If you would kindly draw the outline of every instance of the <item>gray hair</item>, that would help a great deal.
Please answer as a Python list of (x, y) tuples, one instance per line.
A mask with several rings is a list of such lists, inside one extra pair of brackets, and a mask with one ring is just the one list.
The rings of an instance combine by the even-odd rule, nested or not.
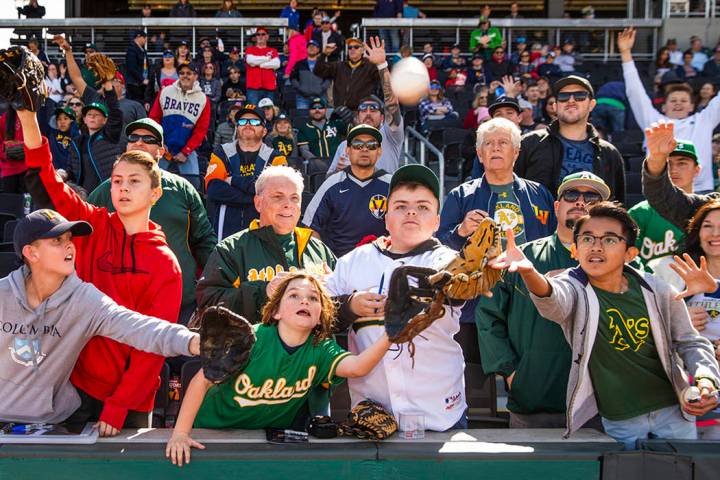
[(298, 193), (302, 193), (304, 189), (304, 180), (302, 174), (289, 166), (279, 165), (277, 166), (270, 166), (265, 168), (258, 177), (255, 184), (256, 195), (261, 195), (267, 183), (271, 180), (277, 178), (284, 178), (294, 183), (297, 187)]
[(484, 137), (488, 134), (499, 130), (503, 130), (510, 133), (512, 144), (514, 148), (520, 148), (521, 140), (521, 133), (519, 128), (514, 123), (507, 119), (499, 117), (496, 117), (480, 125), (477, 130), (476, 135), (476, 146), (480, 147), (484, 141)]

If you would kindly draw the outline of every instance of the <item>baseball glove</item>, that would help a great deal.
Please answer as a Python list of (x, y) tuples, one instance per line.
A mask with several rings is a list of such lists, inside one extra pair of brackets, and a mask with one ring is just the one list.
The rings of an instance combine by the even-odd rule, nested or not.
[(354, 436), (358, 438), (376, 441), (387, 438), (397, 431), (398, 426), (394, 416), (385, 407), (379, 403), (369, 399), (360, 402), (352, 408), (348, 415), (348, 421), (340, 425), (338, 431), (340, 435)]
[(467, 240), (461, 251), (437, 274), (429, 278), (430, 284), (436, 287), (441, 286), (444, 294), (449, 298), (455, 300), (470, 300), (490, 291), (501, 278), (501, 271), (488, 267), (488, 262), (499, 255), (502, 251), (499, 227), (491, 218), (485, 218), (477, 229)]
[(46, 89), (44, 81), (44, 67), (37, 57), (24, 46), (17, 46), (0, 50), (0, 98), (5, 100), (16, 110), (23, 110), (38, 111), (43, 104), (46, 97)]
[(86, 62), (86, 66), (92, 71), (100, 83), (113, 80), (115, 78), (117, 69), (115, 64), (111, 58), (101, 53), (96, 52), (89, 55)]
[(210, 306), (199, 313), (200, 332), (200, 358), (205, 378), (214, 383), (222, 383), (244, 368), (248, 363), (256, 338), (252, 325), (243, 317), (222, 306)]

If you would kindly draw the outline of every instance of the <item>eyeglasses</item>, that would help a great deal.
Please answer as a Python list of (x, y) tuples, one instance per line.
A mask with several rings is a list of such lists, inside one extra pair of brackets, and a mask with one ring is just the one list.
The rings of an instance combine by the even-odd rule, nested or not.
[(237, 120), (237, 125), (240, 126), (245, 126), (249, 124), (250, 125), (256, 127), (261, 125), (262, 121), (259, 119), (254, 118), (250, 119), (244, 118), (242, 118)]
[(380, 145), (377, 140), (361, 141), (363, 140), (352, 140), (350, 144), (351, 148), (355, 150), (359, 150), (366, 149), (369, 151), (374, 151), (378, 149)]
[(581, 234), (576, 236), (575, 241), (578, 248), (588, 248), (595, 245), (596, 241), (599, 240), (603, 248), (613, 248), (621, 242), (627, 242), (626, 238), (613, 234), (608, 234), (601, 236), (596, 236), (589, 234)]
[(358, 111), (367, 111), (367, 110), (375, 112), (380, 110), (380, 106), (376, 103), (363, 103), (358, 106)]
[(83, 104), (80, 102), (75, 101), (71, 101), (70, 103), (69, 101), (67, 105), (73, 107), (81, 107)]
[(128, 143), (135, 143), (140, 141), (148, 145), (160, 145), (160, 140), (155, 137), (150, 135), (131, 134), (127, 136)]
[(360, 45), (349, 45), (347, 48), (350, 50), (355, 49), (359, 49), (363, 47)]
[(589, 204), (596, 203), (602, 200), (602, 196), (596, 192), (583, 192), (576, 190), (567, 190), (562, 193), (561, 198), (568, 202), (576, 202), (582, 197), (584, 203)]
[(557, 94), (557, 101), (563, 103), (568, 102), (572, 96), (575, 101), (580, 102), (584, 101), (589, 98), (590, 94), (586, 91), (572, 91), (568, 92), (561, 92)]

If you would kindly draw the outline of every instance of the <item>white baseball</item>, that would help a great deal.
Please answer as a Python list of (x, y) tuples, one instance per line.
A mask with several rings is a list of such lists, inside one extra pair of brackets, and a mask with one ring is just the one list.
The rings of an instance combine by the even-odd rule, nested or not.
[(400, 102), (404, 105), (412, 106), (418, 104), (420, 100), (426, 96), (429, 90), (429, 84), (430, 80), (427, 68), (421, 61), (413, 57), (407, 57), (399, 61), (393, 66), (391, 74), (391, 86), (394, 93)]

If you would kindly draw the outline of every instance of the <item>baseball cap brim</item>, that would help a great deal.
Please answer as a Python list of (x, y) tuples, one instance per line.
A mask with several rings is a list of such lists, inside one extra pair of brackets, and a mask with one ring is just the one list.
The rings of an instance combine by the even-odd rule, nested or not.
[(367, 125), (361, 125), (355, 127), (351, 129), (347, 136), (347, 142), (349, 143), (356, 137), (363, 134), (372, 136), (374, 138), (379, 142), (382, 143), (382, 136), (381, 132), (377, 129), (371, 126)]
[(583, 78), (573, 75), (559, 79), (555, 82), (553, 86), (553, 91), (556, 96), (563, 87), (570, 85), (576, 85), (581, 87), (587, 91), (594, 97), (594, 90), (592, 86), (589, 81)]
[(558, 188), (558, 197), (560, 197), (563, 192), (571, 188), (582, 187), (591, 188), (600, 194), (604, 200), (609, 200), (611, 193), (610, 189), (604, 182), (588, 178), (578, 178), (565, 181)]
[(409, 164), (401, 167), (393, 173), (390, 183), (389, 190), (391, 193), (396, 185), (401, 182), (416, 182), (426, 186), (430, 190), (439, 201), (440, 191), (440, 185), (439, 180), (433, 171), (424, 165), (416, 164)]
[(134, 131), (140, 129), (144, 129), (150, 131), (164, 144), (164, 137), (162, 127), (152, 120), (152, 119), (147, 118), (143, 119), (140, 119), (130, 123), (126, 126), (124, 131), (126, 136), (130, 135)]
[(263, 127), (265, 123), (265, 117), (261, 112), (254, 108), (241, 108), (236, 112), (234, 117), (236, 121), (244, 114), (251, 114), (255, 116), (262, 121)]
[(109, 114), (108, 113), (107, 109), (104, 105), (98, 104), (93, 103), (85, 106), (82, 108), (81, 112), (83, 116), (90, 110), (94, 109), (99, 111), (107, 118)]
[(16, 227), (16, 234), (14, 240), (14, 249), (16, 254), (22, 259), (22, 250), (24, 246), (29, 244), (36, 240), (56, 238), (69, 231), (76, 237), (89, 235), (93, 233), (93, 227), (87, 221), (66, 221), (55, 226), (41, 235), (34, 236), (32, 239), (28, 238), (23, 239), (18, 237), (22, 232), (22, 228)]
[(495, 111), (500, 108), (507, 107), (514, 109), (518, 114), (522, 113), (522, 109), (517, 101), (512, 101), (506, 100), (508, 101), (499, 101), (492, 104), (488, 109), (491, 116), (493, 116)]

